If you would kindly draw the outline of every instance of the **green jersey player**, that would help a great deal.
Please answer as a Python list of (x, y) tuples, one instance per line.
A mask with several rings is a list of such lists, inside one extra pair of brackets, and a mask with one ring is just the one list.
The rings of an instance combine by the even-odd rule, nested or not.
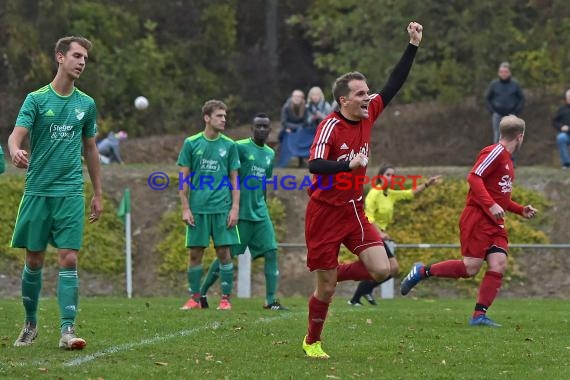
[[(232, 257), (243, 254), (248, 246), (253, 259), (261, 257), (265, 258), (264, 268), (266, 284), (266, 301), (264, 308), (274, 310), (286, 310), (275, 297), (279, 275), (277, 253), (277, 246), (273, 227), (267, 207), (263, 179), (273, 177), (273, 162), (275, 155), (274, 150), (265, 144), (271, 129), (269, 117), (263, 113), (255, 115), (252, 130), (252, 138), (237, 141), (238, 150), (241, 166), (239, 170), (240, 188), (240, 208), (238, 228), (240, 233), (241, 243), (231, 247)], [(201, 306), (206, 308), (208, 304), (206, 296), (208, 290), (218, 277), (219, 273), (219, 263), (216, 259), (210, 267), (201, 289)]]
[(187, 224), (186, 245), (189, 249), (188, 281), (191, 298), (180, 308), (184, 310), (200, 308), (200, 283), (203, 272), (202, 261), (204, 249), (209, 245), (211, 236), (217, 256), (221, 263), (220, 268), (222, 295), (218, 310), (231, 310), (229, 298), (233, 287), (233, 267), (229, 246), (240, 243), (237, 225), (239, 214), (239, 193), (237, 174), (240, 165), (236, 145), (232, 140), (221, 133), (225, 128), (227, 106), (222, 102), (214, 99), (206, 102), (202, 108), (202, 113), (205, 124), (204, 131), (185, 140), (178, 159), (178, 164), (182, 169), (183, 178), (180, 182), (179, 192), (182, 205), (183, 221)]
[[(22, 277), (22, 298), (25, 311), (25, 324), (14, 346), (29, 346), (37, 336), (37, 310), (42, 281), (42, 271), (45, 250), (48, 243), (57, 248), (59, 269), (58, 287), (57, 292), (61, 318), (59, 347), (67, 349), (83, 349), (86, 344), (85, 340), (76, 336), (74, 324), (78, 306), (78, 294), (77, 255), (82, 244), (84, 225), (83, 173), (81, 156), (82, 144), (94, 193), (91, 203), (90, 223), (97, 221), (102, 211), (102, 193), (99, 158), (95, 142), (96, 126), (96, 107), (93, 99), (76, 88), (74, 84), (84, 70), (91, 44), (87, 39), (80, 37), (65, 37), (56, 42), (55, 57), (58, 64), (57, 74), (51, 83), (27, 95), (18, 115), (14, 129), (8, 140), (9, 150), (12, 161), (17, 168), (27, 168), (24, 194), (21, 202), (11, 243), (12, 247), (26, 249), (26, 257)], [(30, 141), (30, 154), (21, 147), (27, 135)]]
[(0, 147), (0, 174), (2, 174), (5, 170), (4, 154), (1, 145)]

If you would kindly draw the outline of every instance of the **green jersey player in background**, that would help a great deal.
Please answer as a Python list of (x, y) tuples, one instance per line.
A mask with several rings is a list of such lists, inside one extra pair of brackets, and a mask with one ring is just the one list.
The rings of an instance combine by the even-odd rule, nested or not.
[[(260, 113), (254, 117), (252, 131), (253, 137), (237, 141), (238, 152), (241, 165), (239, 170), (240, 190), (240, 201), (238, 230), (240, 234), (241, 244), (232, 246), (231, 251), (232, 257), (243, 254), (248, 246), (254, 260), (260, 257), (265, 257), (264, 269), (266, 284), (266, 301), (263, 308), (273, 310), (286, 310), (275, 297), (279, 276), (276, 239), (272, 222), (270, 218), (267, 206), (263, 178), (271, 178), (273, 174), (273, 162), (275, 155), (274, 150), (265, 144), (271, 130), (268, 114)], [(210, 267), (201, 289), (201, 307), (209, 307), (206, 296), (209, 289), (219, 276), (219, 263), (216, 259)]]
[(2, 174), (5, 170), (4, 154), (2, 148), (0, 144), (0, 174)]
[(239, 214), (239, 200), (240, 194), (238, 186), (237, 171), (240, 166), (236, 145), (234, 141), (221, 133), (225, 128), (227, 107), (223, 102), (216, 100), (209, 100), (202, 106), (202, 113), (205, 124), (204, 131), (186, 139), (180, 152), (177, 164), (182, 168), (183, 178), (180, 182), (179, 193), (182, 205), (182, 219), (187, 224), (186, 235), (186, 246), (189, 250), (188, 280), (191, 297), (180, 309), (187, 310), (200, 308), (200, 283), (203, 272), (202, 261), (204, 249), (209, 246), (211, 236), (220, 263), (221, 291), (222, 296), (217, 310), (231, 310), (230, 297), (233, 285), (233, 266), (229, 247), (240, 242), (237, 226)]
[[(75, 87), (74, 83), (85, 69), (91, 42), (83, 37), (64, 37), (56, 43), (55, 58), (58, 65), (57, 74), (51, 83), (27, 95), (18, 115), (14, 129), (8, 140), (9, 151), (12, 161), (17, 168), (27, 168), (24, 194), (19, 208), (11, 246), (26, 249), (25, 264), (22, 275), (22, 298), (25, 311), (25, 324), (14, 346), (30, 346), (37, 335), (38, 327), (37, 314), (40, 291), (42, 286), (42, 269), (44, 261), (44, 253), (48, 243), (57, 248), (59, 271), (57, 291), (61, 319), (59, 347), (67, 349), (83, 349), (87, 342), (75, 335), (75, 321), (78, 305), (78, 290), (77, 257), (83, 238), (85, 209), (83, 186), (84, 182), (81, 157), (82, 145), (94, 193), (91, 203), (90, 223), (96, 222), (99, 218), (103, 208), (99, 158), (95, 140), (96, 128), (96, 107), (93, 99)], [(30, 154), (21, 148), (25, 137), (29, 136)]]

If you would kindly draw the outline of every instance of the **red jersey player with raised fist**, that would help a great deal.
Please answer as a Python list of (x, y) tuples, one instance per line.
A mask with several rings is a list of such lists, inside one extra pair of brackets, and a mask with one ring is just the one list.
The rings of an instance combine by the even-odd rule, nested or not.
[[(321, 347), (321, 334), (330, 304), (338, 281), (382, 280), (390, 275), (390, 264), (379, 231), (366, 219), (363, 208), (363, 188), (361, 180), (365, 174), (370, 152), (370, 139), (374, 123), (385, 107), (396, 94), (406, 80), (422, 37), (422, 25), (412, 21), (406, 29), (411, 40), (380, 93), (370, 94), (365, 75), (357, 72), (347, 73), (337, 78), (333, 86), (333, 95), (339, 107), (338, 111), (332, 113), (319, 124), (310, 152), (309, 170), (314, 176), (306, 213), (305, 235), (308, 250), (307, 257), (307, 267), (317, 275), (317, 287), (309, 301), (308, 331), (302, 345), (307, 357), (323, 359), (330, 358)], [(338, 255), (342, 243), (359, 258), (354, 263), (338, 265)]]
[(404, 296), (421, 281), (430, 277), (463, 278), (475, 276), (481, 269), (484, 261), (487, 261), (487, 269), (480, 285), (478, 297), (472, 317), (468, 323), (473, 326), (485, 326), (498, 327), (502, 326), (486, 316), (486, 312), (496, 297), (501, 286), (503, 275), (507, 267), (508, 237), (504, 220), (505, 212), (510, 211), (529, 219), (534, 217), (537, 210), (530, 205), (523, 206), (511, 200), (511, 195), (514, 178), (514, 169), (511, 156), (520, 149), (524, 138), (525, 121), (513, 115), (502, 117), (499, 125), (500, 139), (498, 143), (486, 147), (480, 152), (476, 162), (467, 178), (470, 187), (465, 207), (460, 218), (460, 236), (462, 260), (448, 260), (426, 266), (420, 263), (416, 264), (401, 284), (401, 292)]

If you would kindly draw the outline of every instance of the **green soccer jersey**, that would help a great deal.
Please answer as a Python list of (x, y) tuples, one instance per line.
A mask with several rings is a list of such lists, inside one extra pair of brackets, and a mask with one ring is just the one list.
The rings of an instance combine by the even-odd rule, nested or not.
[(0, 174), (4, 172), (5, 170), (4, 154), (3, 153), (2, 147), (0, 145)]
[(208, 140), (202, 132), (186, 139), (178, 158), (177, 165), (190, 168), (190, 183), (189, 187), (190, 209), (192, 213), (202, 214), (227, 213), (232, 205), (230, 172), (240, 168), (240, 162), (235, 142), (221, 133), (216, 140)]
[(81, 157), (82, 137), (94, 137), (96, 133), (96, 108), (95, 101), (89, 96), (75, 88), (69, 96), (60, 96), (49, 84), (38, 90), (28, 94), (20, 110), (15, 125), (27, 128), (30, 140), (30, 149), (29, 166), (26, 173), (25, 194), (40, 196), (57, 196), (82, 195), (84, 182)]
[(265, 197), (264, 185), (263, 178), (271, 179), (273, 171), (273, 162), (275, 155), (274, 151), (269, 146), (265, 145), (261, 147), (250, 138), (237, 141), (238, 152), (241, 165), (239, 172), (240, 180), (240, 220), (257, 221), (263, 220), (269, 217)]

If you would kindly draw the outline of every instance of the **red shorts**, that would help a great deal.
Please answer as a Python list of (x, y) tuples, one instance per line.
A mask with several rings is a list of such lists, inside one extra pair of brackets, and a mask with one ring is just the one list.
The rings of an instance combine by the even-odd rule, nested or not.
[(343, 244), (355, 255), (372, 246), (384, 246), (379, 232), (375, 226), (370, 223), (364, 213), (362, 202), (350, 202), (343, 206), (333, 206), (310, 198), (306, 210), (305, 235), (308, 250), (307, 257), (307, 265), (310, 270), (328, 270), (337, 268), (340, 245)]
[(508, 252), (508, 239), (507, 232), (503, 225), (499, 225), (493, 222), (479, 207), (467, 206), (463, 211), (459, 222), (460, 232), (461, 251), (462, 256), (476, 258), (485, 259), (488, 253), (492, 252), (495, 248), (502, 250), (506, 253)]

